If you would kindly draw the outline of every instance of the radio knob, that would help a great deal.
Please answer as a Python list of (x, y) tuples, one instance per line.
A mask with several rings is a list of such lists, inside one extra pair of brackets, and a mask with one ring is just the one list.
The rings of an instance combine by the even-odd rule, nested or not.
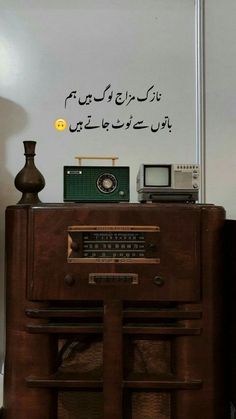
[(193, 176), (194, 179), (197, 179), (198, 177), (198, 173), (194, 173)]
[(75, 277), (74, 279), (71, 275), (67, 274), (64, 279), (65, 284), (69, 286), (73, 286), (75, 283)]
[(193, 186), (194, 189), (197, 189), (199, 187), (198, 183), (194, 183)]
[(163, 278), (159, 276), (155, 276), (153, 280), (153, 283), (158, 286), (163, 286), (164, 284), (164, 280)]
[(122, 189), (120, 192), (119, 190), (119, 194), (122, 198), (125, 194), (125, 193)]

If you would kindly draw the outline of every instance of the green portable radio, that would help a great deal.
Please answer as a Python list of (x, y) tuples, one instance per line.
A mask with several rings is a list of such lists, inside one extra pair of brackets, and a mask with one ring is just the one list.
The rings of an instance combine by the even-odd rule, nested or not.
[[(115, 166), (115, 161), (118, 157), (76, 157), (79, 162), (79, 166), (64, 166), (64, 202), (122, 202), (129, 201), (129, 167), (125, 166)], [(81, 163), (83, 159), (112, 159), (112, 166), (82, 166)]]

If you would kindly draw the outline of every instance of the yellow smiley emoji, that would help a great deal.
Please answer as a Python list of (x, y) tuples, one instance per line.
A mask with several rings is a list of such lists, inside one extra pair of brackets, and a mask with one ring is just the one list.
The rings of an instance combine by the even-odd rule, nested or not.
[(58, 119), (54, 122), (54, 126), (56, 130), (61, 131), (65, 130), (67, 126), (67, 124), (66, 120), (62, 119)]

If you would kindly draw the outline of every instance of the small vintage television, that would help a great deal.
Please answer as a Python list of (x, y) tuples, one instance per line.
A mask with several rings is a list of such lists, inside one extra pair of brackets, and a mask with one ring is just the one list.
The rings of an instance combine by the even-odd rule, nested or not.
[(200, 186), (200, 169), (199, 164), (141, 164), (139, 170), (137, 177), (137, 184), (138, 200), (141, 202), (153, 201), (157, 202), (166, 201), (172, 202), (176, 201), (185, 202), (194, 202), (198, 200), (198, 194)]

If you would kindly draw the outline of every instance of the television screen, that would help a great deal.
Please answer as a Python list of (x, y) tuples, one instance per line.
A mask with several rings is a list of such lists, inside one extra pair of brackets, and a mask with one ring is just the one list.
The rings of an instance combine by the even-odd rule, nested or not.
[(157, 166), (145, 166), (144, 171), (145, 169), (145, 186), (150, 186), (169, 187), (170, 185), (170, 166), (159, 166), (155, 165)]

